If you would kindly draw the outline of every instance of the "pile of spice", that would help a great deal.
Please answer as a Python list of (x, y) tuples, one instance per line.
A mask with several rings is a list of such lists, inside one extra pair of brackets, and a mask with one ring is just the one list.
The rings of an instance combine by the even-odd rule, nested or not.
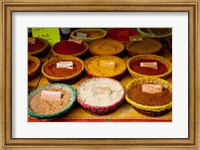
[(36, 40), (33, 42), (31, 40), (31, 43), (29, 39), (28, 46), (28, 51), (29, 53), (32, 52), (38, 51), (42, 49), (45, 49), (47, 47), (47, 43), (42, 39), (38, 38), (31, 38)]
[[(135, 72), (146, 75), (158, 75), (166, 73), (168, 70), (166, 66), (166, 65), (161, 62), (157, 60), (147, 59), (139, 59), (141, 60), (132, 61), (134, 62), (130, 63), (130, 68)], [(152, 68), (148, 67), (142, 67), (140, 66), (141, 62), (156, 62), (157, 64), (157, 69)]]
[(126, 64), (124, 60), (116, 56), (106, 55), (108, 56), (98, 56), (92, 57), (86, 61), (85, 66), (86, 72), (93, 75), (93, 76), (104, 77), (112, 77), (117, 76), (125, 72), (126, 68)]
[(59, 42), (54, 45), (52, 49), (53, 49), (53, 51), (59, 54), (64, 55), (71, 55), (80, 53), (86, 50), (87, 48), (87, 46), (83, 43), (80, 44), (75, 42), (71, 41), (64, 40), (64, 41)]
[[(71, 76), (77, 73), (81, 70), (82, 66), (82, 65), (79, 61), (75, 60), (70, 60), (71, 59), (67, 60), (59, 60), (50, 62), (44, 67), (44, 71), (48, 76), (57, 77), (66, 77)], [(72, 62), (73, 66), (71, 68), (69, 67), (57, 67), (57, 63), (64, 62), (68, 61), (66, 62)]]

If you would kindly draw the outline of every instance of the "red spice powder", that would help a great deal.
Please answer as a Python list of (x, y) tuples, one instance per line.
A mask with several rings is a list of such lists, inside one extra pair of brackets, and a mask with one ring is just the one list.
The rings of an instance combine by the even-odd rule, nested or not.
[(45, 45), (45, 44), (42, 40), (36, 39), (36, 43), (34, 44), (29, 44), (28, 42), (28, 52), (31, 52), (36, 51), (44, 47)]
[(64, 60), (62, 61), (57, 61), (47, 64), (47, 65), (44, 69), (45, 73), (50, 76), (57, 77), (67, 77), (75, 74), (81, 70), (82, 65), (79, 61), (73, 60), (66, 60), (68, 61), (72, 61), (73, 63), (73, 69), (63, 68), (57, 68), (56, 65), (57, 62), (63, 62)]
[(53, 49), (56, 53), (65, 55), (76, 54), (81, 52), (85, 50), (86, 48), (87, 47), (83, 44), (84, 43), (80, 44), (70, 41), (62, 41), (56, 44), (55, 45), (53, 48)]
[(135, 30), (128, 28), (116, 28), (112, 29), (107, 32), (107, 36), (112, 39), (114, 39), (120, 41), (129, 41), (129, 36), (140, 35), (138, 34), (140, 33)]
[[(135, 61), (130, 64), (130, 68), (134, 71), (141, 74), (148, 75), (159, 75), (164, 73), (168, 71), (167, 67), (165, 66), (166, 65), (156, 60), (146, 59), (142, 59), (140, 60)], [(145, 67), (140, 67), (140, 63), (142, 62), (157, 62), (158, 66), (158, 69), (156, 69)]]

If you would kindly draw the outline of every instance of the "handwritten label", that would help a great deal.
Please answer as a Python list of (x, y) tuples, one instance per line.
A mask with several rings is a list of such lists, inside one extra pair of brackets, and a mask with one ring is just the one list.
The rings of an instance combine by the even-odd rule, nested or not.
[(141, 62), (140, 65), (140, 67), (145, 67), (152, 68), (157, 70), (158, 68), (157, 62)]
[(56, 63), (56, 67), (58, 68), (62, 68), (73, 69), (73, 62), (71, 61), (67, 61), (65, 62), (60, 62)]
[(82, 40), (74, 39), (70, 39), (67, 41), (71, 41), (74, 42), (78, 44), (82, 44)]
[(28, 43), (31, 44), (35, 44), (36, 42), (36, 38), (28, 37)]
[(56, 43), (60, 41), (60, 37), (59, 28), (32, 28), (32, 35), (33, 37), (37, 37), (47, 40), (50, 45), (52, 46)]
[(136, 36), (129, 36), (129, 40), (134, 42), (135, 41), (143, 41), (143, 37), (139, 35), (134, 35)]
[(162, 85), (158, 84), (143, 84), (142, 87), (142, 92), (153, 94), (157, 93), (161, 93), (162, 91)]
[(51, 101), (60, 101), (61, 99), (61, 92), (59, 91), (50, 91), (42, 90), (41, 93), (41, 98), (42, 100)]
[(87, 36), (87, 34), (85, 33), (77, 32), (77, 37), (82, 38), (86, 38)]
[(110, 69), (114, 69), (115, 67), (115, 62), (108, 60), (100, 60), (99, 63), (100, 68), (101, 67), (105, 67)]

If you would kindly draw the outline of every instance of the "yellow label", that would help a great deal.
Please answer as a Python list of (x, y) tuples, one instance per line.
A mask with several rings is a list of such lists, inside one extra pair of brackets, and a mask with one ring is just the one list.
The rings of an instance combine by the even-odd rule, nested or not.
[(32, 35), (33, 37), (37, 37), (47, 40), (50, 45), (52, 46), (56, 43), (60, 41), (60, 37), (59, 28), (32, 28)]

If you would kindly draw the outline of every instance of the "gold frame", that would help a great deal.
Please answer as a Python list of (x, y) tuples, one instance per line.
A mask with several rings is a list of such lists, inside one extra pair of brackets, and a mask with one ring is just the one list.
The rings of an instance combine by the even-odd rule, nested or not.
[[(0, 65), (1, 83), (0, 101), (0, 111), (1, 109), (0, 117), (2, 120), (0, 131), (0, 141), (2, 149), (18, 149), (35, 148), (42, 149), (48, 147), (51, 149), (93, 149), (97, 147), (107, 149), (113, 148), (116, 149), (153, 149), (192, 149), (200, 149), (199, 145), (200, 141), (199, 119), (200, 115), (198, 110), (199, 106), (199, 96), (198, 92), (199, 88), (199, 65), (200, 59), (198, 53), (199, 48), (198, 43), (200, 43), (199, 28), (199, 23), (198, 21), (200, 12), (199, 5), (199, 0), (184, 0), (180, 1), (172, 0), (168, 2), (165, 0), (143, 0), (139, 1), (129, 0), (120, 1), (112, 0), (107, 1), (103, 0), (99, 2), (94, 0), (85, 0), (81, 1), (75, 0), (46, 0), (43, 2), (39, 0), (2, 0), (0, 3), (1, 14), (0, 33), (2, 33), (0, 37), (0, 53), (1, 61)], [(12, 56), (11, 51), (12, 45), (11, 40), (12, 16), (12, 12), (25, 11), (31, 11), (35, 12), (40, 11), (54, 11), (52, 12), (61, 11), (117, 11), (150, 11), (159, 12), (157, 11), (176, 12), (183, 11), (188, 12), (189, 18), (189, 91), (189, 138), (185, 139), (15, 139), (11, 137), (12, 126), (11, 125), (11, 108), (12, 104), (11, 99), (12, 97), (11, 92), (11, 67), (12, 63), (11, 60)]]

